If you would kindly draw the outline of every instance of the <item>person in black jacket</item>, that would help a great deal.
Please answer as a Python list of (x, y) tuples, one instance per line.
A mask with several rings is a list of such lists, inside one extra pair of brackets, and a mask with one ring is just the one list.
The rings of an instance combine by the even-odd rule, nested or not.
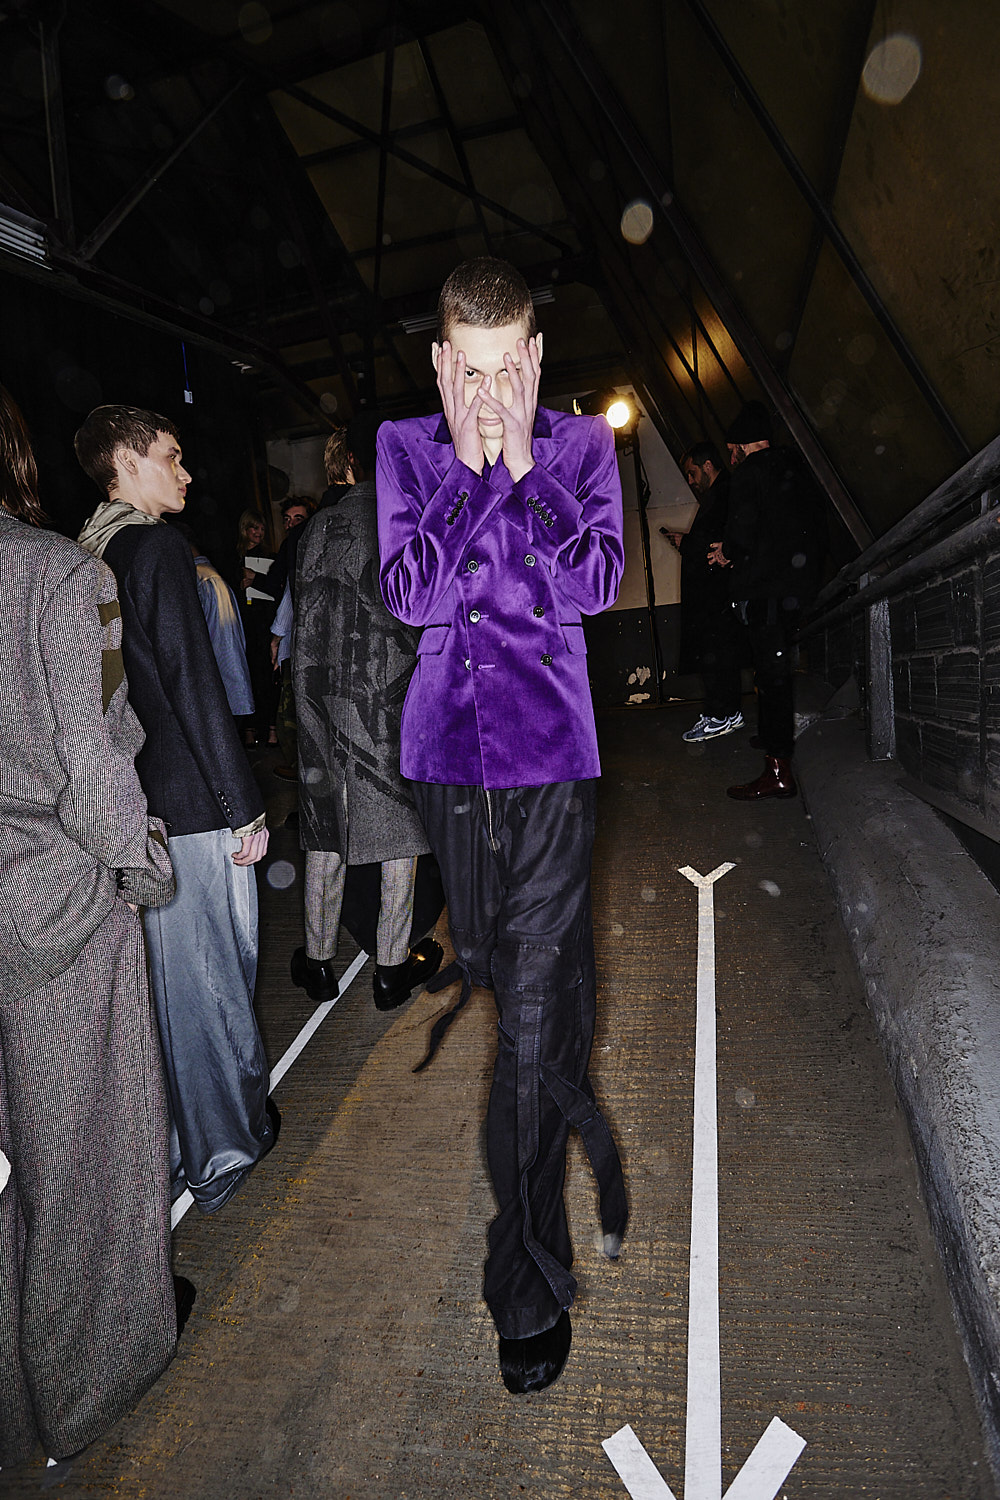
[(748, 628), (758, 706), (758, 741), (765, 754), (764, 771), (755, 781), (727, 788), (728, 795), (738, 801), (793, 797), (798, 793), (791, 766), (794, 744), (794, 643), (801, 612), (817, 591), (825, 546), (825, 531), (819, 491), (800, 457), (789, 449), (772, 447), (771, 418), (760, 402), (748, 403), (726, 433), (732, 469), (728, 517), (722, 542), (711, 549), (712, 565), (730, 569), (730, 591)]
[(93, 410), (75, 436), (77, 459), (106, 496), (80, 534), (80, 545), (105, 560), (117, 579), (123, 626), (122, 646), (131, 701), (147, 737), (135, 765), (152, 814), (164, 820), (177, 883), (175, 900), (144, 915), (150, 973), (164, 1053), (173, 1124), (171, 1173), (174, 1198), (187, 1187), (201, 1212), (213, 1212), (230, 1199), (254, 1164), (274, 1143), (278, 1118), (268, 1102), (268, 1070), (252, 1004), (257, 962), (257, 894), (253, 867), (268, 849), (264, 807), (233, 720), (197, 594), (195, 565), (187, 541), (161, 517), (182, 512), (190, 477), (182, 467), (179, 437), (173, 424), (157, 414), (121, 405)]
[(691, 744), (734, 733), (745, 725), (741, 707), (741, 627), (728, 586), (727, 574), (709, 562), (710, 548), (723, 537), (728, 509), (729, 476), (713, 443), (700, 442), (684, 454), (681, 466), (687, 483), (700, 504), (687, 534), (661, 530), (681, 554), (681, 632), (678, 670), (683, 674), (697, 671), (703, 678), (705, 692), (702, 716), (681, 737)]

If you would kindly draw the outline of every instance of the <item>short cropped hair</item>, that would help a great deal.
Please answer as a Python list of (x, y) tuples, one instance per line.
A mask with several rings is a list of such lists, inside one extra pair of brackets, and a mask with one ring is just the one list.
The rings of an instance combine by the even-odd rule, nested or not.
[(38, 498), (38, 473), (26, 426), (19, 408), (5, 388), (0, 385), (0, 508), (31, 525), (41, 526), (46, 518)]
[(710, 462), (719, 473), (723, 473), (724, 467), (718, 449), (714, 444), (708, 441), (703, 441), (695, 444), (683, 454), (681, 466), (689, 462), (699, 467), (703, 466), (706, 462)]
[(347, 444), (347, 429), (341, 424), (334, 428), (326, 442), (323, 456), (325, 476), (329, 486), (345, 483), (349, 460)]
[(497, 328), (516, 323), (524, 324), (527, 338), (535, 336), (537, 328), (531, 293), (521, 273), (510, 262), (487, 255), (463, 262), (449, 276), (441, 291), (438, 307), (438, 341), (443, 343), (457, 324), (485, 328)]
[(314, 503), (311, 497), (304, 495), (291, 495), (282, 501), (279, 508), (282, 516), (286, 516), (288, 511), (294, 507), (304, 508), (311, 517), (314, 509)]
[(84, 471), (106, 495), (118, 479), (113, 456), (121, 448), (127, 448), (144, 457), (160, 434), (167, 434), (180, 443), (180, 433), (172, 421), (149, 410), (120, 405), (109, 405), (96, 408), (91, 412), (75, 435), (74, 446), (77, 458)]

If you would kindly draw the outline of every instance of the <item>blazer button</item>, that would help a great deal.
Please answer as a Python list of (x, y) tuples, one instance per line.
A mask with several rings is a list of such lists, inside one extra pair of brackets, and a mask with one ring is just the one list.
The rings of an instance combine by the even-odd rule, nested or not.
[(469, 494), (466, 490), (459, 493), (458, 499), (463, 503), (469, 499)]
[(539, 618), (543, 617), (545, 612), (543, 606), (537, 605), (533, 607), (532, 612), (534, 616)]
[(536, 561), (535, 556), (531, 554), (527, 554), (524, 559), (525, 565), (530, 567), (534, 566)]
[(540, 660), (542, 665), (549, 666), (552, 664), (553, 659), (551, 654), (546, 653), (541, 656)]
[(477, 609), (473, 609), (470, 613), (469, 618), (471, 623), (478, 623), (481, 618), (481, 614)]
[(467, 564), (467, 571), (474, 573), (478, 571), (479, 563), (474, 559), (470, 559)]
[(456, 519), (454, 515), (449, 515), (446, 519), (446, 524), (450, 526), (454, 524)]
[(465, 659), (465, 668), (471, 670), (471, 659)]

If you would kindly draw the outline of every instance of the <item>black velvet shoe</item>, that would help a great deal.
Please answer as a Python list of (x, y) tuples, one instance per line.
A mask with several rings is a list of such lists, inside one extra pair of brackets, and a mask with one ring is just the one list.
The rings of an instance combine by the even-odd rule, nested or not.
[(339, 982), (335, 973), (332, 961), (319, 961), (308, 958), (304, 946), (293, 951), (290, 967), (291, 980), (296, 986), (304, 988), (309, 998), (318, 1003), (326, 1002), (335, 998), (339, 990)]
[(504, 1385), (514, 1395), (545, 1389), (557, 1379), (564, 1366), (570, 1349), (572, 1332), (569, 1314), (564, 1309), (555, 1325), (539, 1334), (522, 1339), (499, 1338), (499, 1363)]
[(437, 971), (443, 957), (443, 949), (433, 938), (425, 938), (413, 947), (405, 961), (398, 965), (376, 965), (373, 981), (374, 1002), (377, 1010), (384, 1011), (395, 1009), (409, 999), (414, 990), (423, 986)]
[(186, 1278), (174, 1274), (173, 1279), (176, 1308), (177, 1336), (179, 1340), (187, 1322), (197, 1295), (195, 1286)]

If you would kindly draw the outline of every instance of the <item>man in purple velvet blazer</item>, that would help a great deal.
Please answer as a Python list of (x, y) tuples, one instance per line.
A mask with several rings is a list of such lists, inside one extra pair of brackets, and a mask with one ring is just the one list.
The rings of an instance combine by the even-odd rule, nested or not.
[[(559, 1375), (569, 1351), (573, 1256), (561, 1197), (569, 1126), (580, 1128), (600, 1189), (605, 1252), (617, 1257), (628, 1216), (620, 1161), (587, 1076), (596, 1010), (589, 877), (599, 763), (581, 614), (596, 614), (614, 603), (623, 569), (621, 491), (612, 431), (603, 418), (582, 418), (537, 408), (542, 343), (526, 282), (508, 263), (486, 257), (459, 265), (442, 290), (434, 358), (443, 415), (385, 424), (379, 433), (377, 479), (382, 592), (392, 614), (424, 629), (402, 716), (402, 766), (443, 873), (456, 964), (431, 983), (435, 989), (462, 974), (461, 1007), (474, 983), (494, 988), (499, 1020), (497, 1053), (487, 1121), (488, 1157), (499, 1209), (490, 1230), (484, 1292), (500, 1336), (500, 1366), (506, 1388), (516, 1393), (544, 1388)], [(430, 1056), (451, 1015), (435, 1026)]]

